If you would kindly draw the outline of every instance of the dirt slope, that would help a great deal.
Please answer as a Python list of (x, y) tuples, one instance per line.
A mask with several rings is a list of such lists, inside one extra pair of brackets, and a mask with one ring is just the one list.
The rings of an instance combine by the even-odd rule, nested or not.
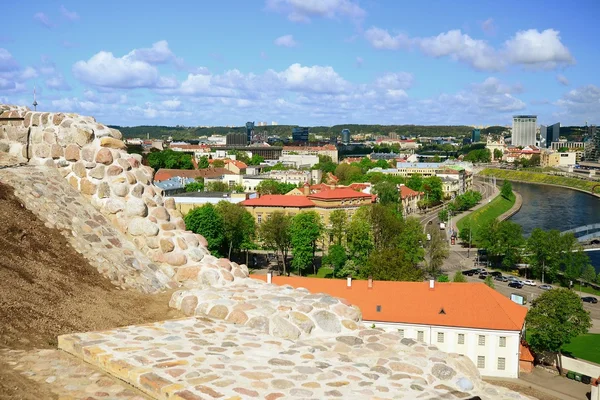
[[(55, 347), (58, 335), (72, 332), (96, 330), (180, 317), (180, 313), (168, 307), (169, 293), (150, 295), (116, 289), (111, 283), (90, 266), (84, 258), (69, 246), (66, 240), (57, 230), (48, 228), (32, 213), (24, 208), (14, 195), (12, 188), (0, 182), (0, 347), (23, 349)], [(9, 393), (24, 382), (16, 382), (14, 375), (4, 372), (5, 368), (0, 359), (0, 397), (11, 398)]]

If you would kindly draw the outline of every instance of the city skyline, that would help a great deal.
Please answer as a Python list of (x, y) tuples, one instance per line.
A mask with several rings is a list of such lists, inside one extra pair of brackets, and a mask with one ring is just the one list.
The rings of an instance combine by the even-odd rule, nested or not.
[(600, 80), (593, 70), (599, 59), (587, 30), (600, 8), (596, 2), (584, 1), (572, 6), (558, 2), (532, 2), (427, 4), (342, 0), (318, 1), (278, 0), (202, 4), (186, 3), (177, 9), (167, 4), (149, 6), (138, 1), (86, 4), (73, 1), (47, 2), (35, 0), (24, 6), (9, 7), (0, 32), (0, 102), (32, 106), (34, 86), (39, 110), (75, 112), (94, 116), (103, 123), (123, 125), (242, 125), (247, 121), (266, 121), (305, 126), (345, 124), (490, 125), (510, 125), (514, 114), (537, 114), (539, 124), (585, 125), (600, 122)]

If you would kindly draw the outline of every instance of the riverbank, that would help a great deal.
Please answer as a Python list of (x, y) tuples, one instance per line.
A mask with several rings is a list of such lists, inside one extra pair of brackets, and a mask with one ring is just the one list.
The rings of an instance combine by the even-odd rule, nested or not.
[(475, 246), (478, 241), (479, 237), (479, 230), (487, 225), (491, 221), (509, 214), (506, 218), (507, 218), (515, 214), (522, 205), (522, 199), (516, 207), (517, 200), (517, 196), (514, 192), (508, 199), (500, 195), (484, 206), (460, 218), (456, 223), (459, 232), (466, 227), (470, 226), (473, 227), (472, 234), (472, 242)]
[[(568, 188), (571, 189), (580, 191), (594, 196), (600, 198), (600, 193), (593, 193), (592, 191), (595, 186), (600, 186), (597, 182), (589, 181), (581, 179), (570, 178), (550, 175), (538, 172), (520, 171), (491, 168), (486, 168), (479, 172), (479, 175), (486, 176), (493, 176), (497, 178), (511, 181)], [(596, 191), (600, 191), (597, 187)]]
[(498, 217), (498, 221), (503, 221), (508, 219), (517, 213), (521, 208), (523, 203), (522, 196), (517, 192), (513, 190), (513, 194), (515, 195), (515, 201), (513, 205), (509, 210)]

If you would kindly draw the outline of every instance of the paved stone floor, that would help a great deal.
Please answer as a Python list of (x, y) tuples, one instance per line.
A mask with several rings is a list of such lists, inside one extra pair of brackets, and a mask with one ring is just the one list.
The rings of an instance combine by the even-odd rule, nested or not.
[(30, 351), (2, 350), (0, 355), (8, 364), (25, 376), (41, 384), (50, 386), (50, 391), (58, 395), (60, 400), (82, 399), (89, 400), (145, 400), (149, 397), (125, 383), (105, 373), (73, 356), (59, 350), (34, 350)]
[(521, 395), (481, 382), (476, 369), (468, 359), (455, 354), (448, 354), (409, 339), (402, 339), (396, 334), (365, 328), (353, 335), (333, 336), (294, 341), (284, 340), (260, 333), (250, 328), (202, 317), (195, 317), (116, 329), (108, 331), (59, 336), (59, 348), (77, 356), (138, 388), (154, 398), (195, 400), (216, 398), (227, 399), (263, 398), (273, 400), (279, 398), (341, 398), (380, 399), (403, 398), (449, 399), (470, 398), (477, 395), (489, 399), (521, 399)]

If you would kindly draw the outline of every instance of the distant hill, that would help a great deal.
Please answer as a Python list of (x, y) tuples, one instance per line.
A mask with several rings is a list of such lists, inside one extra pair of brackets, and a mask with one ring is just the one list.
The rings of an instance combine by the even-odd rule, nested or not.
[[(329, 137), (334, 135), (341, 136), (342, 129), (349, 129), (352, 134), (365, 134), (388, 135), (393, 132), (400, 136), (453, 136), (458, 137), (470, 135), (472, 127), (468, 126), (439, 126), (417, 125), (378, 125), (347, 124), (343, 125), (310, 127), (310, 133), (319, 134)], [(121, 131), (126, 138), (141, 137), (148, 137), (158, 139), (164, 136), (172, 136), (175, 140), (196, 138), (200, 136), (222, 135), (232, 132), (241, 132), (246, 129), (242, 127), (231, 128), (225, 127), (218, 127), (202, 128), (198, 127), (140, 126), (131, 127), (109, 126)], [(287, 137), (291, 135), (292, 128), (298, 125), (276, 125), (270, 126), (255, 127), (255, 133), (265, 132), (269, 135)]]

